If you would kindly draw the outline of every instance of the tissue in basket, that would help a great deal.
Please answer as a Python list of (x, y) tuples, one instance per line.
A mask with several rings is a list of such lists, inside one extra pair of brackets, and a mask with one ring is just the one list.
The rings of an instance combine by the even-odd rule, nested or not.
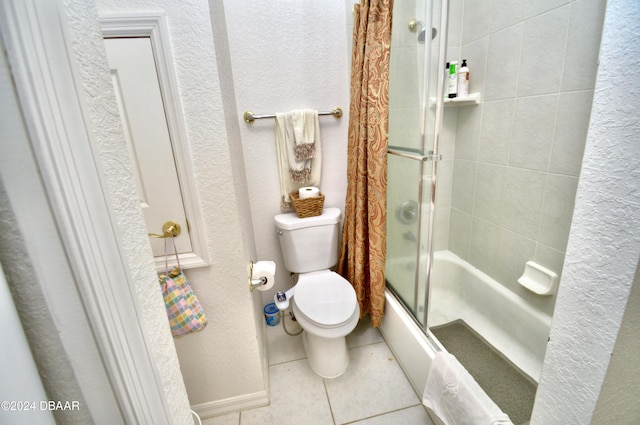
[(321, 192), (319, 196), (310, 198), (302, 199), (299, 198), (299, 192), (291, 192), (290, 197), (293, 207), (298, 217), (302, 218), (316, 216), (321, 215), (322, 213), (324, 201), (324, 196)]

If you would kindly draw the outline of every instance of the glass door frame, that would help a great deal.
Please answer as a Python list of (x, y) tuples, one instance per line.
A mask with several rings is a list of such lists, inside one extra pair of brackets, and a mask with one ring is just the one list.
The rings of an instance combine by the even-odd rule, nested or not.
[[(437, 68), (435, 110), (433, 141), (433, 150), (429, 152), (432, 160), (430, 200), (426, 249), (427, 254), (426, 258), (424, 308), (422, 322), (424, 331), (429, 337), (428, 326), (428, 317), (430, 298), (430, 287), (434, 254), (434, 228), (436, 208), (437, 182), (437, 174), (438, 162), (442, 157), (439, 153), (439, 143), (443, 120), (444, 108), (445, 89), (447, 82), (445, 76), (448, 36), (448, 28), (449, 0), (440, 0), (441, 5), (439, 29), (440, 33)], [(428, 95), (427, 84), (425, 84), (425, 100), (428, 100)], [(428, 61), (431, 59), (425, 55), (425, 66), (428, 66)], [(426, 107), (423, 118), (426, 123)], [(433, 5), (427, 9), (433, 11)], [(421, 214), (421, 220), (424, 218)], [(430, 3), (434, 0), (429, 0)]]
[[(429, 291), (432, 266), (433, 262), (434, 232), (437, 171), (438, 162), (441, 156), (438, 152), (438, 147), (443, 117), (445, 89), (446, 85), (445, 76), (449, 0), (440, 0), (441, 7), (440, 11), (438, 60), (437, 64), (435, 110), (433, 136), (431, 140), (427, 137), (427, 114), (433, 104), (429, 94), (430, 72), (431, 46), (425, 38), (424, 70), (423, 75), (424, 80), (421, 106), (422, 144), (422, 153), (416, 149), (405, 149), (391, 145), (388, 149), (387, 154), (421, 162), (419, 170), (420, 176), (418, 187), (418, 208), (417, 212), (419, 217), (416, 256), (416, 267), (414, 283), (413, 317), (429, 338), (433, 340), (428, 331)], [(424, 272), (425, 284), (423, 316), (419, 317), (420, 274), (422, 257), (422, 237), (425, 224), (427, 226), (426, 261)], [(425, 162), (431, 162), (429, 212), (427, 217), (423, 217), (425, 169)], [(434, 21), (433, 10), (433, 2), (438, 0), (427, 0), (424, 16), (427, 28), (431, 28)], [(428, 151), (428, 143), (433, 141), (433, 149)]]

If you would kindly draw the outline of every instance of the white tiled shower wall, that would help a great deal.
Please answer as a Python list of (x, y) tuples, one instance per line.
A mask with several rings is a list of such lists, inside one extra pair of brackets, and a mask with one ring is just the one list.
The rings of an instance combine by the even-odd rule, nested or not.
[[(444, 134), (455, 136), (455, 159), (452, 170), (442, 167), (439, 177), (443, 189), (438, 197), (436, 234), (448, 231), (448, 238), (438, 237), (436, 249), (449, 249), (517, 293), (528, 296), (516, 282), (527, 260), (533, 260), (561, 274), (589, 120), (605, 6), (605, 2), (586, 0), (551, 0), (536, 2), (520, 0), (454, 0), (450, 3), (448, 60), (467, 59), (471, 77), (470, 91), (482, 94), (481, 105), (445, 109)], [(553, 299), (540, 306), (552, 313)]]

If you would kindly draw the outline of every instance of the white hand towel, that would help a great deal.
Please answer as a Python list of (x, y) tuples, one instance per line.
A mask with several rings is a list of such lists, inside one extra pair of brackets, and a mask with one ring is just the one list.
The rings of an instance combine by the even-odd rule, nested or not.
[(287, 166), (290, 180), (296, 183), (305, 183), (309, 178), (311, 174), (311, 161), (305, 159), (298, 161), (295, 154), (295, 136), (294, 113), (276, 113), (276, 142), (282, 153), (283, 165)]
[(293, 119), (293, 113), (276, 113), (276, 118), (275, 133), (280, 181), (281, 195), (281, 210), (286, 211), (291, 210), (291, 203), (289, 193), (295, 191), (304, 186), (320, 186), (321, 176), (321, 162), (322, 156), (321, 145), (319, 137), (315, 137), (315, 157), (311, 159), (305, 159), (301, 161), (297, 161), (295, 157), (295, 137)]
[(319, 128), (318, 115), (317, 111), (309, 109), (291, 111), (292, 116), (295, 145), (294, 151), (296, 161), (303, 161), (309, 159), (315, 158), (315, 141), (319, 139)]
[(497, 406), (453, 355), (443, 352), (438, 352), (435, 357), (430, 368), (422, 400), (423, 404), (442, 421), (443, 425), (513, 425), (508, 416)]

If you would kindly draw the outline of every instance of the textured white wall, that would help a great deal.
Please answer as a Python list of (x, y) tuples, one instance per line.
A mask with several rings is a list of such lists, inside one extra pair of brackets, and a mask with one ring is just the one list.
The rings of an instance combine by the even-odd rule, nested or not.
[(638, 391), (640, 387), (640, 362), (638, 362), (638, 353), (640, 353), (640, 307), (640, 264), (639, 264), (626, 308), (622, 323), (602, 389), (599, 395), (598, 401), (591, 425), (607, 425), (613, 423), (621, 425), (634, 425), (640, 422), (640, 403), (637, 403)]
[[(191, 404), (204, 404), (264, 390), (260, 355), (262, 351), (255, 319), (260, 317), (253, 304), (261, 295), (249, 296), (245, 285), (248, 259), (275, 259), (279, 261), (279, 282), (286, 281), (272, 222), (273, 216), (279, 212), (279, 188), (276, 165), (273, 120), (257, 122), (250, 128), (240, 118), (245, 109), (269, 113), (305, 107), (329, 110), (336, 106), (343, 107), (346, 116), (339, 121), (327, 116), (320, 119), (324, 146), (322, 189), (326, 196), (326, 205), (343, 207), (346, 184), (346, 135), (348, 108), (348, 72), (345, 50), (346, 42), (343, 3), (291, 2), (264, 3), (224, 2), (226, 21), (220, 19), (223, 5), (215, 1), (210, 12), (205, 0), (176, 3), (170, 0), (97, 0), (99, 13), (159, 10), (167, 14), (178, 79), (212, 264), (210, 269), (189, 270), (188, 274), (213, 323), (204, 333), (177, 341), (177, 348)], [(225, 22), (228, 36), (228, 52), (222, 42), (225, 34), (221, 27)], [(242, 184), (245, 171), (248, 190)], [(229, 110), (236, 101), (238, 110)], [(258, 250), (252, 246), (254, 234)], [(211, 12), (214, 31), (208, 17)], [(237, 163), (244, 155), (244, 164)], [(247, 193), (251, 208), (246, 203)]]
[(638, 120), (640, 87), (637, 83), (640, 76), (640, 6), (634, 1), (610, 0), (607, 5), (600, 60), (585, 156), (578, 189), (574, 215), (552, 329), (531, 423), (532, 425), (583, 424), (590, 423), (614, 347), (640, 255), (640, 167), (638, 161), (640, 157), (640, 126)]
[(83, 91), (80, 96), (84, 99), (87, 112), (92, 123), (93, 137), (97, 144), (99, 156), (107, 187), (110, 193), (114, 214), (121, 229), (121, 240), (132, 278), (136, 282), (137, 304), (141, 311), (142, 325), (146, 332), (173, 419), (176, 424), (191, 424), (191, 417), (184, 385), (171, 335), (168, 328), (163, 299), (157, 281), (153, 259), (147, 239), (143, 215), (139, 204), (131, 165), (125, 161), (127, 149), (118, 114), (116, 101), (98, 22), (98, 17), (95, 4), (81, 0), (66, 0), (65, 5), (74, 56), (78, 69)]
[(246, 284), (248, 261), (244, 246), (232, 166), (229, 145), (238, 141), (228, 139), (216, 54), (208, 4), (206, 0), (175, 1), (171, 0), (97, 0), (99, 13), (129, 13), (151, 11), (161, 11), (167, 14), (172, 49), (191, 153), (193, 166), (211, 263), (210, 267), (188, 270), (187, 274), (210, 320), (210, 324), (205, 331), (175, 341), (191, 405), (199, 405), (253, 393), (265, 390), (262, 367), (261, 348), (254, 320), (256, 312)]
[[(237, 104), (236, 119), (242, 120), (243, 111), (251, 110), (258, 114), (269, 114), (301, 108), (310, 108), (326, 111), (338, 106), (346, 113), (339, 121), (330, 116), (319, 117), (323, 147), (323, 156), (321, 189), (325, 196), (325, 206), (343, 209), (346, 190), (346, 156), (349, 98), (349, 80), (346, 49), (347, 43), (344, 0), (316, 1), (281, 1), (259, 2), (243, 0), (224, 1)], [(276, 288), (263, 293), (263, 301), (269, 301), (276, 290), (287, 289), (289, 285), (288, 274), (285, 270), (274, 228), (273, 217), (280, 213), (280, 196), (273, 119), (262, 119), (249, 125), (241, 121), (240, 127), (257, 249), (259, 259), (276, 261), (278, 267)]]

